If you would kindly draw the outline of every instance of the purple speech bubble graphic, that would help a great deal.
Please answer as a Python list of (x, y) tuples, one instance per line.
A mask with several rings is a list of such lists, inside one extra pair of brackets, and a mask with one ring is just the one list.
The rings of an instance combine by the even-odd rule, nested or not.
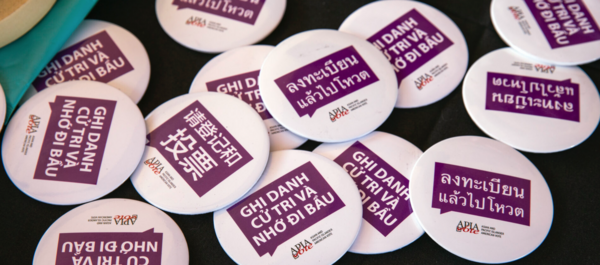
[(358, 187), (363, 203), (363, 219), (373, 226), (384, 236), (388, 235), (412, 213), (409, 197), (409, 180), (360, 142), (357, 141), (337, 157), (334, 161), (344, 168), (350, 175)]
[(560, 0), (556, 1), (540, 0), (524, 0), (536, 20), (552, 49), (564, 47), (600, 40), (600, 29), (583, 1), (584, 0)]
[(432, 208), (440, 209), (440, 215), (451, 211), (458, 212), (529, 226), (530, 222), (531, 180), (480, 170), (436, 162), (435, 165)]
[(55, 56), (34, 81), (32, 85), (38, 92), (53, 85), (73, 80), (89, 80), (107, 83), (135, 69), (133, 67), (113, 40), (106, 31), (101, 31), (59, 52)]
[(253, 158), (246, 150), (212, 114), (197, 100), (189, 105), (147, 135), (148, 145), (157, 149), (160, 153), (196, 193), (201, 197), (253, 159)]
[(572, 83), (570, 79), (562, 81), (544, 79), (514, 75), (488, 72), (487, 77), (486, 109), (547, 117), (567, 120), (579, 122), (580, 118), (580, 110), (579, 97), (580, 93), (579, 84)]
[(259, 256), (267, 254), (272, 255), (281, 244), (337, 211), (346, 206), (343, 202), (311, 162), (308, 162), (282, 176), (231, 207), (227, 211), (244, 234)]
[(77, 233), (60, 233), (59, 236), (56, 260), (56, 265), (91, 264), (135, 264), (158, 265), (162, 264), (161, 263), (163, 233), (154, 233), (154, 228), (145, 231), (140, 233), (130, 232), (123, 233), (119, 232)]
[(438, 29), (415, 9), (414, 8), (367, 39), (370, 42), (386, 56), (394, 68), (399, 86), (402, 80), (445, 50), (454, 44), (451, 40)]
[(34, 175), (35, 179), (70, 182), (97, 185), (101, 165), (117, 101), (87, 98), (56, 96), (55, 101), (49, 103), (51, 112)]
[(320, 108), (332, 102), (380, 80), (353, 46), (350, 46), (302, 67), (275, 80), (274, 81), (281, 90), (300, 117), (307, 115), (310, 117)]
[(208, 82), (206, 84), (209, 91), (217, 92), (232, 95), (244, 101), (257, 111), (263, 120), (272, 118), (271, 114), (269, 113), (264, 104), (260, 95), (258, 84), (258, 78), (260, 70), (249, 72)]
[(208, 13), (242, 22), (247, 24), (254, 25), (261, 11), (266, 0), (174, 0), (172, 4), (176, 6), (178, 10), (187, 8)]

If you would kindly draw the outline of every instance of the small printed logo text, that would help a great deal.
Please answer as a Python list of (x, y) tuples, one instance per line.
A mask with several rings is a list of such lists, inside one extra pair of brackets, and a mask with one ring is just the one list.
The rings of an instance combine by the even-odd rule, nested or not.
[(33, 115), (29, 115), (29, 119), (26, 131), (27, 134), (35, 133), (39, 127), (40, 121), (41, 118), (37, 116), (32, 114)]
[(513, 15), (513, 16), (516, 20), (520, 20), (524, 18), (524, 15), (522, 10), (517, 6), (510, 6), (508, 9), (510, 10)]
[(294, 259), (296, 259), (300, 257), (300, 255), (304, 254), (304, 253), (313, 248), (313, 244), (310, 241), (306, 240), (302, 241), (304, 242), (300, 242), (293, 247), (291, 248), (291, 252)]
[(137, 214), (132, 214), (134, 215), (118, 215), (114, 216), (114, 220), (116, 225), (134, 225), (137, 220), (138, 216)]
[(197, 26), (202, 28), (206, 26), (207, 24), (207, 20), (199, 17), (193, 16), (186, 21), (186, 25), (188, 25)]
[(347, 115), (350, 113), (350, 110), (349, 110), (343, 106), (335, 109), (330, 112), (329, 111), (329, 115), (332, 123)]
[(155, 157), (151, 158), (150, 158), (145, 161), (144, 162), (145, 165), (149, 165), (147, 166), (157, 175), (161, 174), (164, 168), (164, 165)]
[(479, 234), (480, 230), (477, 224), (477, 223), (470, 222), (466, 221), (459, 221), (459, 222), (456, 228), (456, 232), (462, 232), (474, 234)]
[(432, 82), (434, 80), (433, 76), (430, 75), (426, 73), (426, 74), (423, 75), (417, 78), (414, 82), (417, 88), (420, 90), (428, 84)]
[(544, 73), (548, 73), (552, 74), (555, 70), (556, 68), (555, 66), (539, 64), (535, 64), (535, 70), (538, 72)]

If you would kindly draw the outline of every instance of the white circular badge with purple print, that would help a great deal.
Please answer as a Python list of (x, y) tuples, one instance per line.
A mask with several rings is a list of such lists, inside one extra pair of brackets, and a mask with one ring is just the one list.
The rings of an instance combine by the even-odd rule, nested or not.
[(6, 114), (6, 99), (5, 94), (1, 85), (0, 83), (0, 86), (0, 127), (0, 131), (1, 131), (4, 125), (5, 118)]
[(282, 19), (286, 6), (286, 0), (156, 0), (156, 11), (159, 23), (169, 36), (181, 45), (197, 51), (209, 53), (218, 53), (238, 47), (254, 44), (263, 39), (273, 31)]
[(86, 202), (102, 197), (115, 189), (127, 180), (138, 164), (144, 149), (145, 124), (139, 108), (122, 92), (113, 87), (103, 83), (90, 81), (72, 81), (57, 85), (51, 89), (42, 90), (19, 108), (10, 121), (6, 129), (2, 143), (2, 158), (7, 174), (15, 185), (27, 195), (42, 202), (59, 205), (72, 205)]
[(600, 120), (600, 97), (596, 87), (586, 73), (576, 66), (571, 67), (547, 65), (533, 60), (510, 48), (504, 48), (490, 52), (475, 62), (468, 72), (463, 83), (463, 97), (466, 109), (473, 120), (486, 134), (519, 150), (538, 153), (548, 153), (562, 151), (576, 146), (587, 139), (595, 130)]
[(97, 265), (106, 264), (154, 264), (187, 265), (189, 261), (189, 251), (184, 235), (176, 223), (165, 213), (145, 203), (128, 199), (106, 199), (89, 203), (78, 207), (68, 212), (62, 216), (51, 225), (39, 242), (33, 258), (33, 265), (52, 264), (82, 264)]
[(395, 72), (399, 86), (398, 100), (395, 105), (399, 108), (412, 108), (424, 106), (439, 101), (453, 91), (460, 83), (467, 69), (468, 59), (468, 51), (465, 39), (460, 30), (452, 20), (440, 11), (428, 5), (415, 1), (392, 0), (388, 1), (377, 1), (366, 5), (355, 11), (342, 24), (338, 30), (361, 37), (371, 43), (385, 55)]
[(203, 66), (196, 76), (190, 88), (190, 93), (210, 91), (222, 93), (234, 96), (245, 102), (257, 111), (267, 127), (270, 138), (270, 145), (271, 151), (283, 150), (296, 148), (308, 140), (291, 132), (277, 122), (271, 115), (262, 101), (258, 85), (258, 78), (261, 66), (269, 52), (273, 50), (274, 46), (264, 45), (254, 45), (233, 49), (217, 56)]
[(544, 178), (534, 165), (524, 156), (509, 146), (488, 138), (472, 136), (460, 136), (441, 141), (428, 149), (417, 162), (412, 172), (409, 188), (412, 208), (424, 230), (434, 241), (453, 254), (471, 261), (483, 263), (504, 263), (520, 259), (535, 250), (544, 240), (550, 229), (553, 218), (553, 203), (549, 188)]
[(313, 151), (334, 161), (346, 171), (359, 189), (363, 206), (363, 220), (359, 234), (349, 251), (354, 253), (365, 254), (377, 254), (393, 251), (408, 245), (421, 236), (424, 232), (412, 210), (410, 203), (409, 185), (410, 175), (414, 165), (423, 152), (408, 141), (391, 134), (376, 131), (355, 141), (333, 144), (322, 144)]
[(138, 167), (131, 177), (133, 185), (143, 198), (157, 207), (170, 212), (181, 214), (198, 214), (210, 212), (220, 209), (234, 202), (244, 195), (258, 181), (267, 163), (269, 152), (269, 139), (264, 123), (256, 111), (239, 99), (216, 92), (198, 92), (177, 97), (164, 103), (154, 110), (146, 117), (147, 135), (146, 148)]
[(362, 209), (360, 197), (355, 184), (341, 167), (327, 158), (307, 151), (290, 150), (272, 152), (266, 169), (260, 180), (245, 197), (227, 208), (214, 213), (214, 224), (217, 237), (225, 252), (238, 264), (332, 264), (345, 254), (355, 240), (361, 224)]
[(600, 58), (600, 1), (594, 0), (567, 0), (563, 1), (539, 0), (494, 0), (491, 5), (491, 18), (495, 28), (502, 39), (510, 46), (518, 51), (546, 64), (569, 65), (578, 65), (591, 62)]
[(150, 64), (148, 55), (142, 43), (132, 33), (121, 27), (112, 23), (93, 19), (85, 19), (66, 42), (58, 53), (50, 61), (33, 82), (21, 100), (23, 102), (42, 90), (61, 83), (74, 80), (85, 80), (103, 82), (120, 90), (128, 96), (136, 103), (140, 101), (146, 90), (150, 79)]
[(370, 133), (383, 123), (394, 109), (398, 93), (396, 77), (385, 56), (369, 43), (358, 37), (334, 30), (320, 29), (299, 33), (279, 43), (267, 57), (261, 69), (259, 80), (260, 93), (268, 110), (278, 122), (296, 134), (316, 141), (327, 142), (340, 142), (355, 139)]

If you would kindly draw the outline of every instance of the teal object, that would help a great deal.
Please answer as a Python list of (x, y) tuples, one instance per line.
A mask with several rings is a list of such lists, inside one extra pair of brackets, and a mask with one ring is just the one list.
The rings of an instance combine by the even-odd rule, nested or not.
[(0, 83), (5, 93), (7, 106), (5, 123), (8, 123), (9, 118), (25, 92), (37, 76), (60, 49), (98, 1), (96, 0), (57, 0), (55, 4), (45, 17), (33, 28), (27, 33), (15, 41), (0, 49)]

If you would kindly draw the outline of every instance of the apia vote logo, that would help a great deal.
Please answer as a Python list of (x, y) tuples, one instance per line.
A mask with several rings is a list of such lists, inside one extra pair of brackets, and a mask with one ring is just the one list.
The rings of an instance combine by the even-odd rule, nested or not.
[(348, 115), (349, 115), (350, 111), (346, 108), (343, 106), (341, 106), (329, 112), (329, 114), (331, 122), (334, 122)]
[(462, 232), (474, 234), (479, 234), (480, 231), (478, 226), (477, 223), (475, 223), (467, 221), (462, 221), (462, 220), (457, 224), (456, 231), (457, 232)]
[(313, 248), (313, 243), (305, 239), (304, 241), (298, 242), (300, 243), (293, 245), (295, 246), (291, 248), (291, 252), (294, 259), (298, 259), (300, 256)]

